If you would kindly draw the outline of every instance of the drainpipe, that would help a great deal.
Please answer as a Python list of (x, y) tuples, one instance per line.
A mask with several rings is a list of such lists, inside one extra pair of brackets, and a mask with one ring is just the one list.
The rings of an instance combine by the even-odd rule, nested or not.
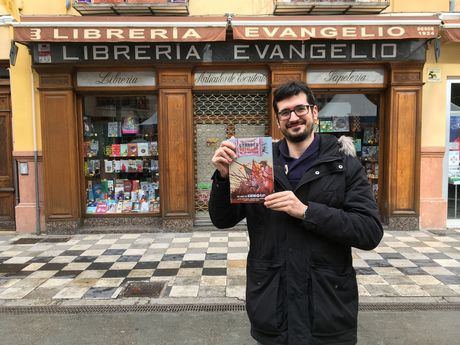
[(41, 234), (40, 208), (39, 191), (39, 178), (38, 173), (39, 169), (38, 164), (38, 150), (36, 130), (36, 122), (35, 99), (35, 93), (34, 78), (33, 69), (31, 72), (31, 84), (32, 106), (32, 122), (33, 134), (34, 156), (34, 160), (35, 182), (35, 186), (36, 208), (36, 226), (35, 230), (37, 236)]

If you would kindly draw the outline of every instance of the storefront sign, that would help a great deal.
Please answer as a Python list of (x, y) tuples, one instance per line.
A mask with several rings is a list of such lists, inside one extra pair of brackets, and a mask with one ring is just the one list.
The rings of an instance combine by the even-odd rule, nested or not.
[(150, 86), (156, 86), (155, 73), (151, 71), (120, 72), (113, 72), (105, 71), (103, 72), (77, 72), (77, 85), (80, 87), (127, 87)]
[(265, 71), (207, 71), (205, 72), (196, 72), (194, 80), (196, 86), (234, 86), (239, 85), (248, 86), (267, 85), (268, 81), (268, 73)]
[(337, 70), (309, 69), (307, 72), (307, 82), (310, 84), (347, 85), (358, 84), (384, 84), (384, 69), (379, 69), (367, 70), (367, 69)]
[[(314, 41), (302, 42), (298, 41), (286, 42), (268, 42), (226, 43), (222, 42), (187, 44), (188, 43), (140, 44), (65, 44), (57, 43), (51, 44), (51, 58), (45, 63), (69, 63), (74, 64), (97, 63), (142, 63), (211, 62), (245, 62), (249, 63), (262, 62), (341, 62), (364, 61), (425, 61), (425, 54), (426, 48), (425, 41), (416, 40), (410, 41), (350, 41), (346, 42), (326, 41)], [(33, 46), (34, 58), (34, 63), (43, 63), (39, 58), (38, 43)]]

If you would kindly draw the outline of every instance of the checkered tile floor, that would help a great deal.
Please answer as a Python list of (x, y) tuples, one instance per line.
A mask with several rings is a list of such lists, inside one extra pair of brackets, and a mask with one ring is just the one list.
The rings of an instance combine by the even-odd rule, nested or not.
[[(161, 281), (165, 283), (161, 297), (231, 297), (244, 298), (245, 286), (245, 270), (248, 240), (246, 232), (211, 231), (213, 232), (174, 233), (77, 235), (66, 238), (47, 236), (38, 238), (30, 236), (0, 236), (0, 300), (15, 300), (112, 299), (117, 297), (129, 281)], [(354, 250), (353, 255), (361, 296), (460, 296), (460, 229), (447, 231), (386, 232), (382, 243), (373, 251)]]

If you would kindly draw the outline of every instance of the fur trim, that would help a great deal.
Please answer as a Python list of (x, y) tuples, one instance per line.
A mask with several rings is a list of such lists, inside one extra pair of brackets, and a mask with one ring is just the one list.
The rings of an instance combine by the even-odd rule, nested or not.
[(353, 138), (345, 136), (341, 136), (338, 140), (340, 147), (339, 151), (345, 154), (346, 155), (351, 156), (355, 158), (357, 157), (356, 152), (356, 150), (353, 142)]

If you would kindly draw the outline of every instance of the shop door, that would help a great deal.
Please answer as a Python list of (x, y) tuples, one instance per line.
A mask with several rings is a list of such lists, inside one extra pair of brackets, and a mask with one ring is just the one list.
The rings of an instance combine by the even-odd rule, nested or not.
[(452, 227), (456, 227), (460, 226), (460, 196), (459, 192), (460, 180), (460, 101), (460, 80), (448, 82), (448, 88), (447, 92), (449, 101), (447, 107), (448, 115), (447, 152), (446, 156), (448, 169), (447, 170), (448, 179), (447, 188), (448, 205), (447, 206), (447, 226)]
[[(0, 230), (5, 229), (10, 230), (15, 228), (15, 203), (13, 169), (12, 146), (12, 122), (9, 79), (7, 78), (0, 78)], [(2, 73), (1, 77), (5, 75)]]
[(383, 158), (383, 119), (380, 115), (382, 111), (381, 106), (384, 102), (382, 101), (383, 95), (379, 93), (352, 93), (348, 92), (322, 93), (318, 91), (315, 92), (319, 108), (319, 123), (317, 127), (317, 132), (331, 134), (337, 137), (344, 135), (349, 136), (353, 138), (358, 158), (365, 169), (369, 182), (380, 209), (380, 214), (383, 215), (382, 202), (384, 193), (382, 192), (383, 184), (383, 180), (382, 176), (384, 159)]
[(233, 92), (213, 91), (211, 92), (200, 92), (194, 93), (193, 98), (195, 149), (194, 155), (195, 159), (195, 225), (210, 225), (207, 203), (209, 198), (211, 186), (211, 177), (214, 171), (211, 161), (213, 155), (220, 142), (232, 136), (239, 137), (268, 136), (270, 131), (268, 109), (268, 92)]

